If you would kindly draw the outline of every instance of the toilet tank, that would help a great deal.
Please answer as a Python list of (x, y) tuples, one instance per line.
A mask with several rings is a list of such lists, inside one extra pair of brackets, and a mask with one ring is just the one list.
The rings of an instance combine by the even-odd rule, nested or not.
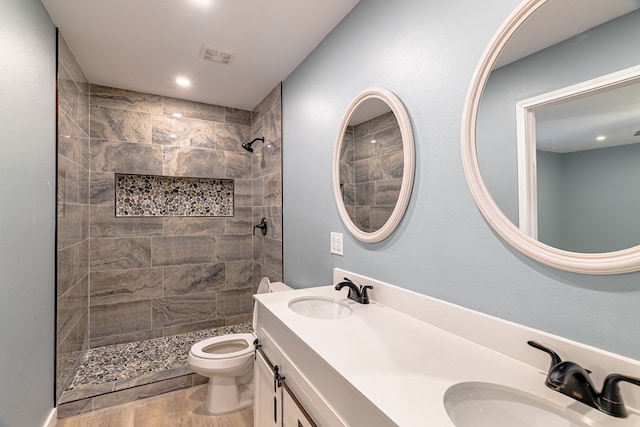
[[(282, 282), (270, 282), (267, 277), (263, 277), (260, 283), (257, 293), (267, 293), (292, 290), (294, 289), (292, 288)], [(255, 332), (256, 329), (257, 317), (257, 313), (255, 301), (254, 300), (253, 313), (253, 320), (252, 325)]]
[(283, 291), (292, 290), (294, 289), (290, 287), (282, 282), (273, 282), (269, 284), (269, 292), (276, 292)]

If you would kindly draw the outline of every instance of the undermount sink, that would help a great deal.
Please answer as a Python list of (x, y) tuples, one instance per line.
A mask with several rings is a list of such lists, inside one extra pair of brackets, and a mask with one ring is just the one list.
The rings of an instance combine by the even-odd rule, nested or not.
[(319, 319), (336, 319), (345, 317), (351, 315), (353, 311), (351, 307), (343, 302), (332, 298), (316, 296), (307, 296), (296, 298), (291, 300), (288, 305), (291, 310), (303, 316)]
[(444, 403), (447, 413), (456, 427), (511, 427), (515, 426), (530, 427), (538, 426), (553, 427), (603, 427), (598, 423), (590, 420), (581, 414), (572, 410), (544, 399), (519, 390), (495, 384), (475, 382), (458, 383), (449, 388), (444, 395)]

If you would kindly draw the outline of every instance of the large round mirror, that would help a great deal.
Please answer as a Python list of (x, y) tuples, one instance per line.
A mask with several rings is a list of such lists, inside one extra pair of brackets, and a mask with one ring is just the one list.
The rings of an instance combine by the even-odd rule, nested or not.
[(412, 188), (414, 172), (414, 145), (410, 121), (402, 103), (394, 93), (382, 88), (370, 88), (359, 94), (349, 106), (342, 120), (335, 145), (333, 161), (333, 177), (335, 198), (339, 213), (346, 227), (355, 238), (363, 242), (370, 243), (378, 242), (389, 236), (395, 229), (401, 220), (408, 204)]
[(640, 213), (640, 196), (636, 190), (640, 171), (640, 119), (637, 114), (640, 109), (640, 51), (637, 47), (640, 33), (640, 4), (626, 0), (526, 0), (518, 7), (496, 34), (478, 66), (468, 93), (462, 125), (462, 153), (466, 177), (479, 209), (493, 228), (511, 245), (537, 261), (563, 270), (593, 274), (614, 274), (640, 270), (640, 227), (636, 226)]

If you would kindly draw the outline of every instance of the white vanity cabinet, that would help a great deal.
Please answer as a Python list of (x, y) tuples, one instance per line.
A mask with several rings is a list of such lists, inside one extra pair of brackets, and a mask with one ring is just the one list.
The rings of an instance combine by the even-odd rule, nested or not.
[[(314, 427), (318, 426), (304, 407), (304, 403), (296, 396), (289, 383), (295, 384), (295, 378), (300, 376), (300, 372), (295, 372), (288, 358), (279, 352), (267, 356), (261, 348), (256, 351), (256, 358), (254, 366), (254, 425), (262, 427), (280, 426), (289, 427)], [(276, 360), (282, 361), (286, 359), (287, 373), (286, 375), (281, 371), (281, 367)], [(291, 380), (286, 376), (291, 373)]]
[(281, 395), (282, 397), (281, 386), (279, 389), (274, 383), (274, 374), (271, 368), (260, 352), (256, 352), (256, 358), (254, 366), (254, 425), (262, 427), (271, 427), (280, 426), (282, 422), (281, 412), (282, 402)]

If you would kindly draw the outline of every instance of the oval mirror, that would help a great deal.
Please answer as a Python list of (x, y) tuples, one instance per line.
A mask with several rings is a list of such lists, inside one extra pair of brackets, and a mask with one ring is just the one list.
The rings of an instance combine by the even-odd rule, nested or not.
[(414, 146), (412, 130), (408, 115), (403, 105), (397, 96), (384, 88), (369, 88), (358, 95), (349, 106), (342, 120), (335, 145), (333, 160), (333, 179), (335, 200), (342, 220), (349, 231), (356, 239), (368, 243), (378, 242), (388, 237), (396, 228), (405, 213), (411, 194), (414, 172)]
[[(631, 132), (640, 130), (640, 122), (637, 118), (639, 99), (629, 99), (640, 79), (640, 51), (636, 46), (640, 36), (640, 11), (637, 3), (624, 0), (527, 0), (520, 5), (498, 31), (480, 62), (468, 92), (462, 123), (462, 158), (468, 183), (477, 205), (488, 222), (506, 241), (526, 255), (544, 264), (567, 271), (591, 274), (614, 274), (640, 270), (640, 228), (636, 224), (640, 211), (640, 200), (635, 189), (638, 159), (632, 162), (636, 155), (640, 157), (640, 133)], [(602, 145), (603, 140), (610, 142), (620, 134), (624, 135), (616, 147)], [(632, 175), (621, 174), (628, 169)]]

